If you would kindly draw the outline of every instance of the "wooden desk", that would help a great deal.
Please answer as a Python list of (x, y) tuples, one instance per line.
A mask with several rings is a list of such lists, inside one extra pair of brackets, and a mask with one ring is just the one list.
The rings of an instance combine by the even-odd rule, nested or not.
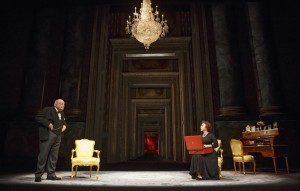
[(287, 171), (289, 173), (287, 146), (288, 145), (280, 143), (279, 139), (278, 138), (279, 136), (278, 129), (273, 129), (271, 130), (264, 130), (252, 132), (243, 132), (242, 134), (243, 150), (244, 154), (253, 153), (259, 153), (264, 157), (269, 157), (273, 159), (274, 170), (276, 174), (278, 174), (277, 167), (276, 158), (280, 157), (284, 157), (286, 165)]

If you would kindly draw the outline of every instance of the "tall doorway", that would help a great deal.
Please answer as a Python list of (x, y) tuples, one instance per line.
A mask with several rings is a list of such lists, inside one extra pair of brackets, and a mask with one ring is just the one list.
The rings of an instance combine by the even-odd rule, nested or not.
[(109, 70), (109, 97), (107, 106), (108, 110), (107, 126), (107, 132), (104, 136), (104, 146), (107, 146), (107, 161), (112, 163), (117, 162), (123, 162), (134, 160), (144, 155), (145, 153), (158, 155), (162, 160), (167, 161), (182, 162), (187, 161), (188, 154), (187, 154), (183, 137), (192, 134), (196, 114), (193, 110), (192, 79), (190, 74), (194, 72), (190, 67), (190, 61), (189, 48), (190, 38), (170, 38), (159, 41), (146, 52), (135, 45), (136, 42), (126, 39), (111, 39), (112, 52)]

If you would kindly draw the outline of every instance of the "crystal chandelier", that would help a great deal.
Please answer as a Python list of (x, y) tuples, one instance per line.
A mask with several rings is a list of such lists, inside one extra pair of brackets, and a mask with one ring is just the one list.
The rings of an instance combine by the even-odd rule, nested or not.
[(134, 37), (140, 42), (144, 44), (145, 49), (148, 50), (150, 46), (150, 44), (156, 41), (159, 37), (163, 37), (166, 35), (164, 34), (168, 32), (167, 20), (163, 20), (163, 14), (160, 20), (159, 16), (159, 12), (157, 10), (158, 6), (156, 6), (156, 9), (154, 13), (152, 12), (153, 10), (151, 6), (151, 0), (143, 0), (143, 3), (141, 3), (140, 13), (137, 13), (136, 8), (135, 6), (135, 13), (134, 11), (133, 16), (132, 20), (130, 15), (128, 20), (127, 21), (127, 25), (125, 29), (127, 34), (131, 34), (133, 38)]

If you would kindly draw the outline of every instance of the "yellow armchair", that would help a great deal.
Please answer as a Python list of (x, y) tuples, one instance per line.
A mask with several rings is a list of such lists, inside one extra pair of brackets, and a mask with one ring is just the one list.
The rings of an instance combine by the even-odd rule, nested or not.
[(243, 145), (242, 141), (234, 139), (231, 139), (230, 142), (230, 146), (232, 151), (234, 166), (235, 174), (236, 172), (236, 163), (237, 161), (239, 165), (239, 169), (241, 172), (241, 162), (242, 164), (243, 172), (245, 175), (245, 167), (244, 163), (247, 162), (251, 162), (253, 165), (253, 170), (255, 175), (256, 171), (256, 164), (255, 159), (253, 155), (244, 155), (243, 152)]
[(223, 158), (223, 150), (221, 146), (221, 139), (217, 139), (218, 143), (218, 147), (217, 147), (213, 149), (217, 152), (219, 152), (218, 161), (219, 177), (222, 177), (222, 173), (220, 172), (222, 172)]
[[(75, 168), (75, 176), (77, 176), (78, 165), (79, 166), (90, 166), (90, 178), (92, 174), (92, 166), (97, 166), (97, 171), (96, 176), (98, 180), (98, 175), (100, 167), (100, 151), (94, 149), (95, 142), (94, 140), (82, 139), (80, 140), (75, 140), (75, 149), (72, 150), (71, 160), (72, 166), (72, 179), (74, 176), (74, 166)], [(97, 157), (93, 157), (94, 153), (98, 154), (97, 155)]]

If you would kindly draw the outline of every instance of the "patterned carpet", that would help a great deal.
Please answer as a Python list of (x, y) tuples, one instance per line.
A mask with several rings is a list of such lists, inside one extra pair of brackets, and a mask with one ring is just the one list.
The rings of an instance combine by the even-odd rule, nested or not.
[(57, 171), (57, 176), (62, 177), (62, 180), (56, 181), (46, 180), (45, 174), (41, 183), (34, 183), (34, 173), (23, 173), (3, 175), (0, 176), (0, 187), (2, 191), (7, 190), (11, 190), (15, 191), (20, 190), (74, 190), (98, 190), (102, 191), (129, 190), (180, 190), (220, 190), (224, 191), (229, 190), (244, 190), (242, 191), (253, 190), (257, 191), (260, 190), (277, 190), (283, 190), (296, 191), (300, 190), (300, 173), (290, 173), (292, 174), (283, 173), (276, 175), (272, 172), (258, 172), (256, 175), (249, 171), (246, 175), (237, 173), (235, 175), (233, 171), (223, 171), (223, 177), (219, 180), (193, 180), (188, 173), (188, 171), (101, 171), (99, 178), (97, 181), (94, 171), (90, 179), (88, 171), (79, 171), (77, 177), (73, 178), (70, 177), (71, 173), (70, 171)]

